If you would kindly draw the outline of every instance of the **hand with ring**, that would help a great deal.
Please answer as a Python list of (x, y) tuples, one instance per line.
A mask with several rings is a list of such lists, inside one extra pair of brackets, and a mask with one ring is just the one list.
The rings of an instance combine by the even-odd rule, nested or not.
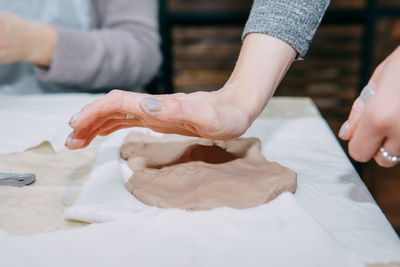
[(383, 61), (375, 70), (368, 84), (354, 103), (348, 119), (343, 125), (338, 136), (344, 140), (349, 140), (348, 150), (351, 157), (357, 161), (366, 162), (373, 158), (381, 167), (392, 167), (400, 162), (400, 59), (400, 45), (396, 50)]

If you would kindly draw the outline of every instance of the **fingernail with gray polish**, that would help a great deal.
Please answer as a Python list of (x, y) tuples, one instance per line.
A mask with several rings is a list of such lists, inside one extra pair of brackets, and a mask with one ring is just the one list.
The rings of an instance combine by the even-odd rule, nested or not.
[(77, 120), (79, 113), (75, 113), (77, 114), (74, 114), (71, 118), (68, 123), (69, 123), (70, 126), (72, 124)]
[(158, 100), (154, 98), (143, 98), (142, 101), (147, 110), (151, 112), (156, 112), (161, 111), (162, 107), (161, 102)]
[(71, 132), (68, 136), (66, 140), (65, 141), (65, 146), (67, 147), (71, 145), (73, 136), (74, 134), (74, 132)]
[(339, 137), (342, 138), (346, 133), (348, 129), (348, 121), (344, 122), (339, 131)]

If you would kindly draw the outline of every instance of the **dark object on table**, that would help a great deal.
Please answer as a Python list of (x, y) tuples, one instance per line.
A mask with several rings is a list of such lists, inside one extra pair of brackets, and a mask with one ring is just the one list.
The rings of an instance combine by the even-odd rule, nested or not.
[(27, 185), (28, 185), (34, 182), (36, 178), (35, 174), (27, 174), (9, 173), (0, 173), (0, 186), (10, 186), (21, 187)]

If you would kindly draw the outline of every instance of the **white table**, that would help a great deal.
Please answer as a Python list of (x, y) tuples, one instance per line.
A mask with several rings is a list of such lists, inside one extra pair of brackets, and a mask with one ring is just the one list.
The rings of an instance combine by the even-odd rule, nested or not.
[[(351, 165), (329, 129), (321, 133), (312, 132), (320, 128), (302, 130), (310, 130), (309, 135), (297, 136), (275, 136), (273, 131), (266, 131), (266, 137), (270, 139), (283, 139), (280, 141), (294, 144), (284, 149), (272, 145), (265, 148), (272, 155), (270, 160), (275, 160), (297, 171), (299, 184), (295, 199), (327, 229), (342, 242), (357, 246), (357, 242), (369, 242), (371, 254), (375, 250), (374, 246), (382, 246), (379, 240), (372, 240), (381, 232), (386, 236), (392, 236), (392, 242), (399, 242), (394, 232)], [(20, 153), (0, 154), (0, 172), (28, 172), (37, 174), (37, 181), (32, 185), (22, 188), (0, 187), (0, 228), (17, 235), (29, 235), (37, 233), (82, 227), (87, 224), (62, 219), (63, 210), (72, 205), (88, 175), (102, 139), (98, 138), (88, 149), (76, 151), (62, 150), (56, 154), (47, 142)], [(282, 121), (292, 122), (301, 119), (319, 119), (320, 115), (312, 101), (307, 98), (273, 98), (261, 116), (276, 121), (276, 127), (287, 127)], [(56, 110), (63, 99), (64, 95), (45, 96), (42, 103), (41, 97), (35, 97), (34, 102), (37, 106), (46, 105), (46, 110)], [(11, 114), (16, 111), (11, 98), (0, 97), (0, 114)], [(308, 143), (309, 150), (298, 151), (294, 150), (296, 142)], [(77, 104), (90, 101), (93, 97), (85, 95), (85, 99)], [(74, 105), (66, 118), (78, 109)], [(27, 107), (32, 104), (32, 99), (26, 98)], [(0, 138), (0, 147), (8, 141)], [(25, 99), (21, 97), (19, 107), (24, 103)], [(302, 125), (292, 124), (301, 129)], [(301, 153), (306, 153), (308, 157), (303, 157)], [(311, 171), (318, 165), (317, 171)], [(78, 100), (81, 96), (74, 95)], [(275, 152), (281, 150), (280, 154)]]

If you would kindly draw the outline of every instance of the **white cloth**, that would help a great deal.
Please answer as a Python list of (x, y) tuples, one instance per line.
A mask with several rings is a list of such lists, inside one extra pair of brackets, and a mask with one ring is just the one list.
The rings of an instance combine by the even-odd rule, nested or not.
[(49, 142), (54, 150), (57, 152), (64, 148), (64, 142), (68, 135), (73, 130), (69, 127), (68, 122), (72, 115), (79, 111), (87, 104), (101, 96), (101, 94), (59, 94), (55, 95), (49, 95), (15, 96), (0, 96), (0, 120), (1, 124), (0, 137), (1, 142), (0, 149), (0, 153), (4, 154), (16, 152), (22, 152), (27, 149), (38, 145), (45, 141)]
[[(77, 230), (38, 234), (30, 237), (12, 236), (0, 230), (0, 265), (13, 266), (111, 266), (174, 266), (178, 265), (215, 266), (227, 265), (238, 266), (359, 266), (352, 253), (366, 263), (400, 262), (400, 241), (352, 167), (324, 121), (316, 118), (292, 119), (258, 119), (245, 135), (259, 137), (263, 144), (263, 152), (267, 157), (295, 170), (298, 174), (298, 190), (294, 197), (289, 194), (284, 194), (273, 202), (253, 209), (239, 211), (226, 208), (205, 212), (194, 213), (176, 210), (161, 210), (148, 207), (133, 198), (124, 188), (118, 151), (126, 132), (117, 132), (104, 143), (88, 180), (83, 187), (79, 198), (73, 207), (66, 211), (65, 216), (88, 221), (109, 223), (96, 224)], [(0, 153), (19, 152), (48, 140), (57, 151), (63, 147), (64, 139), (71, 129), (66, 125), (71, 115), (99, 96), (87, 95), (43, 95), (39, 97), (0, 97), (1, 144)], [(284, 233), (280, 236), (276, 221), (282, 222)], [(299, 254), (291, 257), (286, 248)], [(268, 243), (270, 239), (277, 240), (279, 245)]]
[(298, 266), (330, 266), (335, 267), (340, 266), (359, 267), (364, 266), (356, 256), (333, 238), (298, 205), (290, 193), (286, 193), (268, 204), (246, 210), (236, 210), (228, 208), (222, 208), (210, 211), (190, 212), (176, 209), (162, 210), (152, 208), (131, 210), (131, 214), (109, 223), (97, 224), (73, 231), (65, 231), (48, 234), (43, 233), (30, 237), (13, 237), (0, 230), (0, 258), (3, 263), (11, 262), (13, 266), (152, 266)]
[[(298, 172), (298, 187), (294, 201), (307, 211), (316, 222), (339, 242), (355, 253), (365, 263), (383, 263), (400, 261), (400, 241), (381, 211), (372, 198), (341, 149), (325, 122), (319, 118), (304, 118), (300, 119), (258, 119), (244, 136), (256, 136), (262, 140), (264, 154), (269, 160), (276, 161)], [(115, 220), (133, 213), (150, 210), (158, 210), (159, 214), (163, 214), (159, 209), (147, 207), (136, 199), (125, 190), (123, 178), (129, 177), (129, 170), (124, 169), (119, 160), (119, 148), (129, 130), (115, 134), (103, 143), (97, 160), (87, 181), (82, 188), (81, 194), (73, 206), (66, 210), (64, 217), (91, 222), (103, 222)], [(267, 230), (260, 225), (256, 226), (252, 225), (251, 229), (257, 230), (260, 234)], [(318, 255), (321, 248), (317, 242), (317, 246), (309, 245)], [(225, 231), (231, 231), (229, 235), (235, 236), (233, 229), (227, 223)], [(244, 211), (226, 210), (236, 214), (248, 214)], [(285, 203), (279, 204), (280, 210), (288, 210)], [(175, 221), (180, 221), (183, 213), (177, 213)], [(151, 134), (160, 135), (147, 130), (136, 130)], [(296, 219), (292, 218), (284, 223), (292, 224)], [(298, 236), (293, 236), (292, 242), (297, 242)], [(204, 220), (208, 218), (207, 212), (203, 212)], [(147, 241), (157, 243), (157, 238)], [(267, 217), (276, 215), (263, 214)], [(304, 218), (299, 216), (300, 222)], [(202, 234), (207, 235), (207, 230)], [(233, 219), (232, 224), (237, 223)]]

